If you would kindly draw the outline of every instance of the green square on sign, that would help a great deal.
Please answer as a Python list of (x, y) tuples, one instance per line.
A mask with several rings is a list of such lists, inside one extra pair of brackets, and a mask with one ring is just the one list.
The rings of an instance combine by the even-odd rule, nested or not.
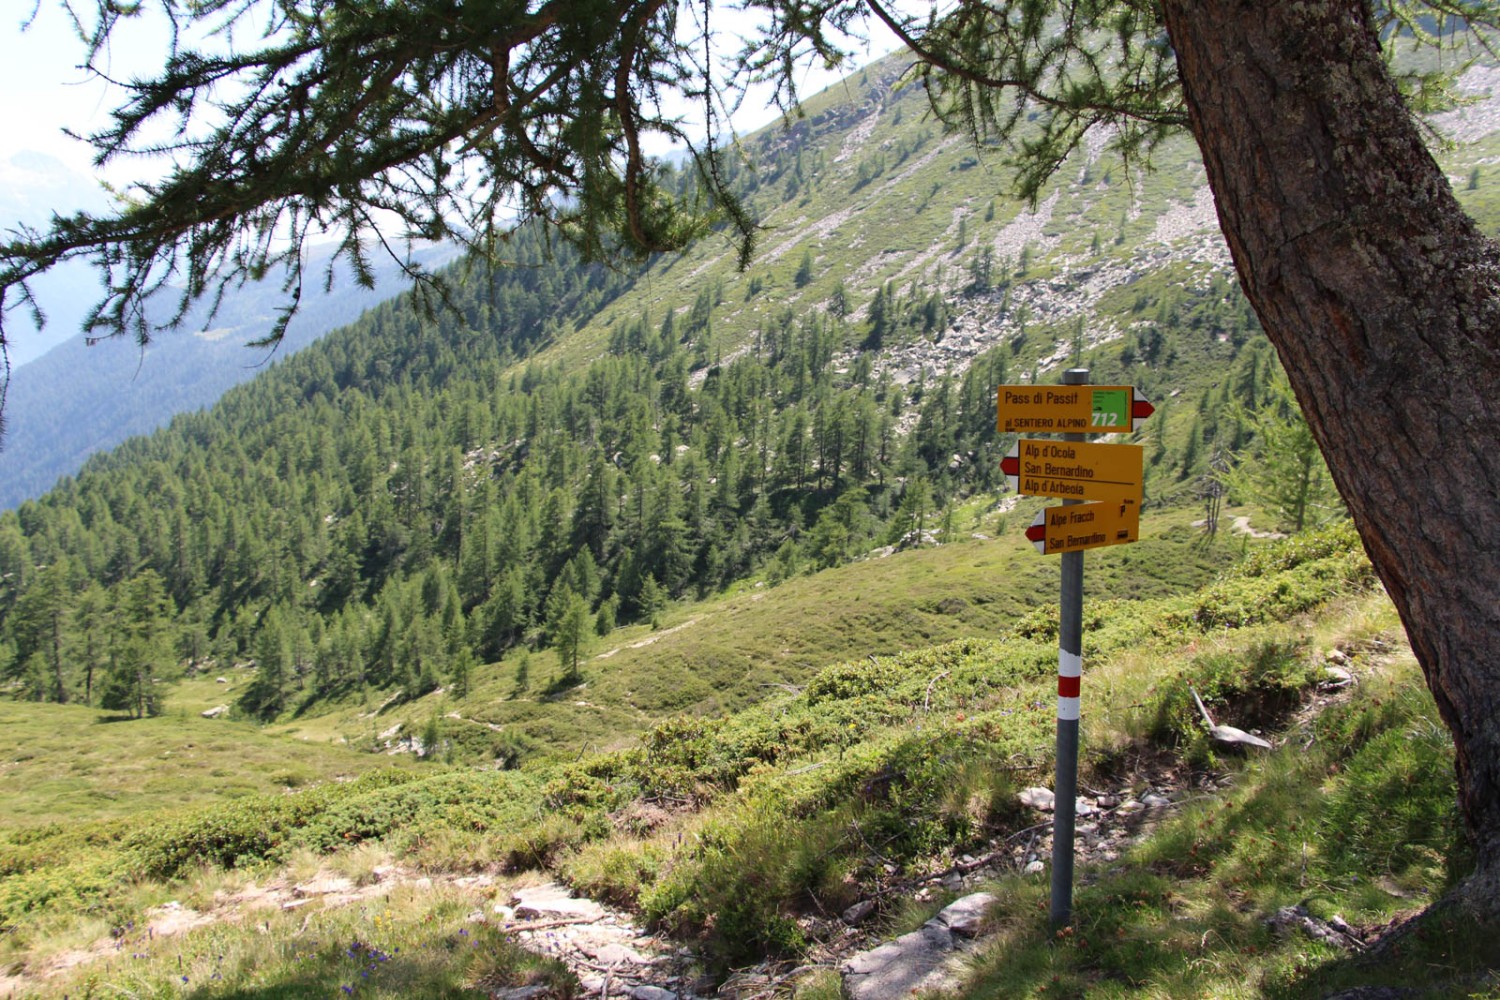
[(1092, 423), (1094, 427), (1125, 428), (1130, 427), (1130, 391), (1122, 389), (1095, 389), (1092, 394)]

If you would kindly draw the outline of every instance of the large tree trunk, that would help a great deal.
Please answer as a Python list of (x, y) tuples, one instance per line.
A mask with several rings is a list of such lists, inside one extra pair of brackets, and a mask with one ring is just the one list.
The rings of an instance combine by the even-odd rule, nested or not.
[[(1362, 537), (1368, 555), (1395, 604), (1433, 695), (1455, 741), (1460, 807), (1480, 858), (1473, 899), (1484, 903), (1479, 887), (1500, 881), (1500, 446), (1500, 250), (1464, 215), (1385, 69), (1366, 0), (1315, 0), (1294, 4), (1249, 0), (1164, 0), (1164, 11), (1195, 133), (1241, 282), (1277, 350)], [(1490, 913), (1500, 912), (1499, 892), (1488, 899)]]

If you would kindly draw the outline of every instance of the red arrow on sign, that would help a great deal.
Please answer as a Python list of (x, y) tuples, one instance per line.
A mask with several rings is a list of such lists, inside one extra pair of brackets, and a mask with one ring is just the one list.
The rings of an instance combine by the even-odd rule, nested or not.
[(1140, 395), (1136, 389), (1132, 405), (1132, 415), (1134, 427), (1138, 428), (1141, 422), (1150, 417), (1155, 411), (1155, 407), (1151, 402)]
[(1047, 508), (1039, 512), (1025, 531), (1025, 537), (1044, 555), (1057, 554), (1135, 542), (1139, 535), (1139, 503), (1134, 501), (1112, 502), (1089, 503)]
[(1025, 531), (1025, 537), (1035, 545), (1040, 553), (1046, 554), (1046, 548), (1045, 544), (1046, 530), (1045, 522), (1046, 514), (1045, 510), (1038, 513), (1032, 523)]
[(1020, 473), (1020, 461), (1018, 451), (1014, 446), (1009, 454), (1003, 458), (1001, 464), (1001, 472), (1008, 477), (1018, 477)]

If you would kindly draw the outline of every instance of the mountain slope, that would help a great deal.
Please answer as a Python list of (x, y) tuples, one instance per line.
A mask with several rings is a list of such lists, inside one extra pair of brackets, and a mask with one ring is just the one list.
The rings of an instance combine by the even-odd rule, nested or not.
[[(154, 678), (253, 660), (260, 671), (237, 707), (259, 719), (309, 719), (353, 700), (411, 699), (493, 674), (482, 665), (564, 645), (576, 652), (591, 633), (660, 620), (664, 606), (751, 581), (779, 584), (892, 545), (958, 540), (961, 506), (993, 503), (1006, 441), (993, 428), (996, 384), (1050, 377), (1066, 363), (1087, 363), (1099, 381), (1135, 382), (1161, 405), (1145, 431), (1148, 502), (1189, 507), (1256, 439), (1257, 421), (1277, 416), (1274, 359), (1227, 273), (1196, 163), (1184, 144), (1160, 150), (1154, 173), (1137, 176), (1088, 154), (1035, 209), (1004, 201), (999, 167), (926, 121), (918, 88), (894, 88), (895, 63), (883, 63), (808, 103), (806, 119), (750, 138), (737, 181), (768, 223), (764, 252), (743, 275), (722, 239), (630, 272), (583, 264), (536, 233), (520, 233), (508, 248), (514, 266), (493, 274), (454, 269), (454, 308), (429, 319), (403, 297), (226, 395), (219, 406), (92, 460), (76, 479), (0, 518), (0, 672), (17, 696), (58, 700), (93, 697), (92, 672), (113, 663), (111, 701), (142, 713), (160, 706)], [(714, 704), (688, 679), (650, 711)]]
[[(7, 509), (44, 492), (62, 476), (75, 473), (91, 455), (163, 426), (175, 415), (213, 404), (229, 387), (251, 379), (278, 358), (286, 358), (391, 295), (399, 285), (399, 270), (390, 261), (375, 261), (376, 288), (364, 289), (345, 276), (326, 292), (321, 288), (306, 295), (285, 340), (275, 352), (244, 346), (269, 334), (284, 295), (274, 279), (228, 294), (209, 330), (202, 309), (190, 313), (180, 330), (162, 333), (145, 352), (124, 340), (105, 340), (89, 345), (77, 329), (83, 313), (50, 316), (49, 323), (71, 328), (70, 335), (50, 351), (13, 369), (6, 398), (4, 439), (0, 441), (0, 509)], [(436, 266), (452, 255), (451, 249), (431, 248), (416, 257), (428, 266)], [(73, 289), (72, 302), (84, 309), (98, 296), (87, 287)]]

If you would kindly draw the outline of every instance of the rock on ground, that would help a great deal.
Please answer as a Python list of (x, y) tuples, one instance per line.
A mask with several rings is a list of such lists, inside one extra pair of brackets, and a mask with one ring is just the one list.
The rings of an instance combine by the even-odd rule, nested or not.
[(519, 889), (510, 902), (517, 920), (531, 920), (551, 918), (579, 918), (591, 920), (601, 920), (607, 911), (599, 904), (591, 900), (574, 896), (565, 888), (554, 883), (548, 883), (543, 885)]
[(842, 967), (845, 993), (849, 1000), (887, 1000), (921, 991), (955, 989), (958, 985), (959, 959), (968, 941), (978, 933), (985, 912), (997, 897), (987, 893), (976, 893), (962, 898), (947, 907), (917, 930), (850, 958)]

